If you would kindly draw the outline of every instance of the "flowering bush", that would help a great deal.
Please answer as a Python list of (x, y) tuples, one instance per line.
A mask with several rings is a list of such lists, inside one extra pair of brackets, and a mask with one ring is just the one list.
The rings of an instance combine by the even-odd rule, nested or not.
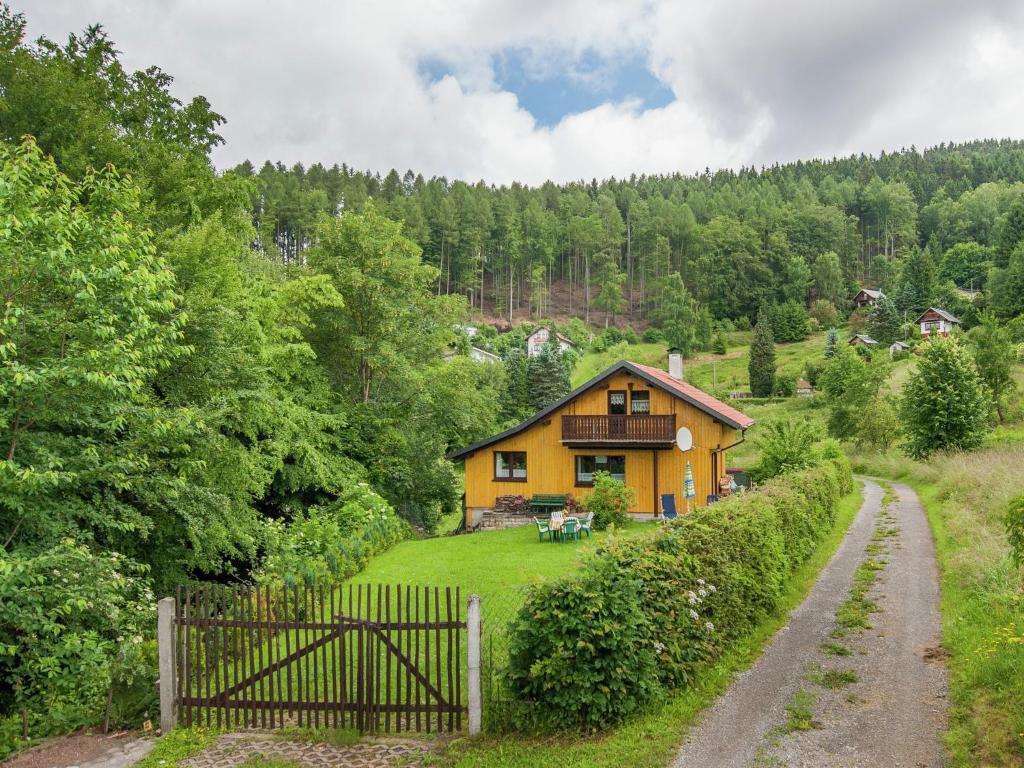
[(607, 727), (638, 711), (659, 692), (656, 658), (657, 652), (653, 628), (642, 607), (639, 582), (606, 558), (590, 562), (583, 579), (561, 580), (533, 587), (511, 628), (509, 679), (512, 689), (531, 706), (520, 708), (515, 715), (519, 727), (541, 729), (567, 727), (569, 720), (589, 729)]
[(30, 554), (0, 552), (0, 677), (3, 681), (0, 710), (15, 711), (23, 707), (40, 716), (47, 731), (59, 732), (95, 723), (105, 705), (107, 689), (144, 680), (151, 691), (156, 673), (142, 638), (155, 633), (155, 601), (139, 566), (116, 553), (98, 554), (85, 545), (66, 540), (46, 551)]
[(819, 465), (772, 480), (756, 491), (731, 498), (639, 535), (609, 538), (577, 575), (533, 589), (512, 628), (508, 684), (521, 705), (518, 726), (531, 727), (551, 721), (564, 725), (567, 719), (595, 729), (613, 725), (654, 699), (653, 690), (686, 686), (732, 641), (744, 637), (781, 602), (787, 578), (808, 557), (833, 525), (839, 499), (853, 487), (847, 459), (830, 451)]

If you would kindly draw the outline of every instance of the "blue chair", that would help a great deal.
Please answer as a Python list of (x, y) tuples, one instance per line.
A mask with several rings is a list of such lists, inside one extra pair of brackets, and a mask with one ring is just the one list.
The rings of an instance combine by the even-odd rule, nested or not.
[(678, 515), (676, 509), (674, 494), (661, 494), (661, 505), (663, 517), (670, 520), (677, 518)]

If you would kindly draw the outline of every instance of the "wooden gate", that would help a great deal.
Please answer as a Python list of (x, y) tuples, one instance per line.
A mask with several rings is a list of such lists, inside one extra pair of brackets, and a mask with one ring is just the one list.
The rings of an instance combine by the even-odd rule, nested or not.
[(451, 732), (462, 730), (464, 674), (462, 656), (467, 624), (462, 618), (460, 589), (378, 585), (352, 585), (335, 589), (204, 586), (177, 588), (173, 623), (176, 709), (180, 723), (234, 727), (274, 728), (284, 726), (353, 728), (362, 733), (425, 731)]

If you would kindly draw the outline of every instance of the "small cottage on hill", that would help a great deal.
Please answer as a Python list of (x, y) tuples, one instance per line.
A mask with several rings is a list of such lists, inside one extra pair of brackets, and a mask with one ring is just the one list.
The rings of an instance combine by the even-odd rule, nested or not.
[(855, 346), (874, 347), (878, 345), (878, 341), (874, 339), (870, 336), (865, 334), (855, 334), (848, 342), (850, 346)]
[(865, 307), (872, 306), (881, 298), (885, 296), (882, 291), (862, 288), (854, 298), (854, 306), (859, 309)]
[(574, 347), (573, 343), (566, 337), (559, 333), (553, 332), (548, 327), (541, 327), (536, 330), (526, 338), (527, 352), (528, 357), (535, 357), (539, 355), (544, 345), (553, 337), (557, 340), (559, 350), (563, 352)]
[[(706, 505), (708, 496), (717, 492), (726, 473), (726, 451), (743, 440), (743, 434), (755, 421), (683, 380), (682, 356), (670, 355), (670, 372), (622, 360), (550, 406), (515, 427), (450, 454), (451, 459), (465, 463), (466, 527), (474, 527), (484, 516), (508, 505), (509, 499), (556, 495), (585, 495), (593, 485), (595, 472), (606, 471), (634, 490), (637, 504), (630, 512), (660, 514), (660, 495), (673, 493), (679, 508), (685, 504), (684, 486), (686, 462), (691, 464), (698, 506)], [(677, 430), (685, 426), (692, 435), (692, 448), (683, 453), (676, 445)]]
[(928, 338), (933, 332), (940, 336), (948, 336), (955, 327), (959, 325), (961, 321), (949, 313), (944, 310), (935, 308), (928, 308), (916, 321), (920, 326), (920, 331), (922, 338)]

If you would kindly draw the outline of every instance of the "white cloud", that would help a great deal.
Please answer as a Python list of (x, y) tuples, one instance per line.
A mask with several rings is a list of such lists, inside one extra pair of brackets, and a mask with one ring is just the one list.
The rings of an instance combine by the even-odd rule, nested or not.
[[(103, 23), (132, 68), (156, 64), (176, 77), (175, 92), (184, 99), (201, 92), (228, 120), (215, 160), (224, 167), (244, 159), (339, 163), (386, 172), (389, 168), (496, 182), (558, 180), (712, 168), (990, 136), (1012, 135), (1024, 122), (1024, 99), (1018, 85), (1024, 70), (1024, 16), (1007, 0), (971, 4), (920, 0), (897, 4), (875, 0), (857, 4), (733, 2), (522, 0), (279, 3), (266, 0), (143, 0), (131, 3), (108, 0), (38, 0), (26, 9), (31, 34), (59, 38), (96, 20)], [(513, 95), (498, 89), (491, 56), (507, 49), (525, 50), (530, 71), (570, 66), (586, 51), (608, 58), (642, 56), (677, 97), (669, 106), (644, 111), (635, 103), (606, 103), (549, 127), (539, 126)], [(417, 69), (424, 59), (443, 60), (454, 75), (429, 84)]]

